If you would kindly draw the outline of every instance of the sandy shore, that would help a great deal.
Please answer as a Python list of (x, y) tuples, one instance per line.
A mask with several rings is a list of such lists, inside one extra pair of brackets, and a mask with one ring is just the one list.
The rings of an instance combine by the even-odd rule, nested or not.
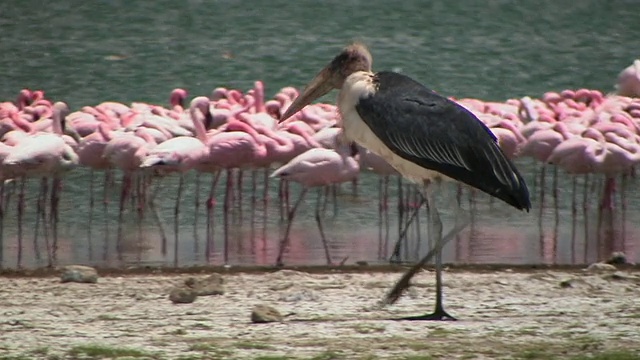
[[(417, 275), (410, 290), (397, 304), (381, 309), (376, 305), (399, 277), (400, 273), (308, 273), (282, 269), (272, 273), (225, 274), (225, 295), (200, 297), (194, 303), (175, 305), (168, 300), (169, 289), (193, 275), (134, 275), (101, 277), (97, 284), (60, 283), (57, 277), (32, 278), (0, 277), (0, 359), (87, 359), (108, 358), (199, 359), (335, 359), (528, 358), (532, 359), (571, 358), (578, 355), (621, 352), (640, 356), (640, 272), (598, 272), (549, 270), (476, 272), (456, 270), (445, 273), (445, 301), (448, 311), (461, 320), (456, 322), (412, 322), (390, 320), (405, 315), (415, 315), (432, 310), (434, 277), (432, 272), (425, 271)], [(250, 322), (250, 310), (257, 304), (272, 305), (286, 317), (282, 323), (254, 324)]]

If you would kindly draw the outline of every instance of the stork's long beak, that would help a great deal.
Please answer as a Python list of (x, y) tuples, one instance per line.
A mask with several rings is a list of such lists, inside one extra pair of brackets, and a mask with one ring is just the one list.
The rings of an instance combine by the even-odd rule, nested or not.
[(332, 76), (331, 72), (328, 67), (318, 73), (318, 74), (307, 86), (301, 95), (297, 97), (281, 117), (280, 121), (284, 121), (302, 109), (314, 100), (326, 94), (334, 88), (331, 80)]

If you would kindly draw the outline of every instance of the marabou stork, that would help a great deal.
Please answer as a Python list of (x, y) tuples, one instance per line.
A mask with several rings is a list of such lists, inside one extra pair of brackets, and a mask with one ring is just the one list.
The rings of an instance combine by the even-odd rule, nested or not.
[(527, 185), (516, 167), (503, 153), (491, 131), (474, 115), (462, 106), (431, 90), (405, 75), (386, 71), (375, 73), (371, 70), (372, 56), (363, 44), (353, 43), (342, 50), (307, 86), (281, 117), (281, 121), (290, 117), (312, 101), (334, 89), (340, 89), (337, 102), (341, 117), (344, 140), (355, 142), (383, 158), (403, 176), (419, 185), (430, 206), (432, 233), (435, 239), (436, 295), (435, 311), (431, 314), (404, 318), (410, 320), (456, 320), (444, 310), (442, 302), (442, 265), (441, 252), (443, 244), (442, 224), (434, 199), (434, 186), (442, 180), (459, 181), (491, 195), (520, 210), (529, 210), (531, 206)]

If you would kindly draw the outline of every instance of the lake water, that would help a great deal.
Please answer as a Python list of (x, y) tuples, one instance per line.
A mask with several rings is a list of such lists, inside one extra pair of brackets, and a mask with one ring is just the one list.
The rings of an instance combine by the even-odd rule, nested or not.
[[(525, 96), (540, 97), (544, 92), (586, 87), (611, 92), (617, 74), (637, 57), (637, 36), (640, 32), (640, 1), (621, 0), (603, 1), (406, 1), (392, 5), (385, 1), (171, 1), (29, 1), (0, 3), (1, 100), (14, 100), (20, 88), (44, 89), (48, 98), (66, 101), (73, 110), (105, 101), (167, 103), (170, 90), (181, 86), (192, 96), (205, 95), (218, 86), (247, 90), (262, 79), (269, 97), (286, 85), (301, 87), (347, 43), (358, 39), (370, 45), (374, 58), (374, 68), (401, 71), (445, 95), (498, 101)], [(461, 263), (537, 263), (582, 264), (605, 258), (613, 251), (623, 251), (632, 261), (639, 261), (640, 180), (618, 177), (613, 209), (599, 210), (604, 179), (600, 176), (573, 178), (559, 171), (555, 193), (552, 168), (546, 169), (544, 202), (541, 195), (540, 167), (527, 158), (517, 161), (531, 187), (533, 208), (529, 214), (518, 212), (483, 195), (462, 191), (461, 204), (473, 214), (471, 225), (445, 248), (445, 261)], [(167, 241), (163, 247), (163, 237), (148, 205), (142, 213), (129, 206), (122, 219), (121, 242), (117, 248), (119, 179), (108, 189), (108, 207), (104, 215), (103, 175), (80, 169), (63, 179), (55, 261), (60, 264), (77, 262), (116, 266), (126, 264), (176, 265), (225, 263), (222, 208), (225, 174), (217, 190), (211, 246), (207, 255), (206, 200), (211, 177), (201, 175), (197, 221), (195, 213), (196, 181), (194, 173), (185, 178), (178, 229), (179, 244), (175, 247), (174, 208), (178, 178), (156, 179), (146, 189), (152, 193), (160, 183), (155, 202)], [(391, 179), (388, 221), (378, 213), (378, 176), (364, 173), (354, 196), (350, 183), (338, 189), (336, 215), (331, 197), (323, 218), (333, 260), (385, 262), (398, 235), (397, 179)], [(270, 198), (266, 209), (262, 201), (262, 173), (258, 173), (258, 205), (251, 210), (251, 173), (244, 173), (241, 207), (237, 201), (228, 213), (230, 226), (226, 261), (231, 264), (273, 264), (285, 224), (281, 219), (276, 181), (269, 184)], [(47, 266), (47, 240), (53, 247), (53, 230), (49, 221), (46, 230), (38, 213), (39, 178), (26, 183), (20, 265), (27, 267)], [(322, 264), (326, 260), (314, 219), (316, 194), (313, 190), (295, 221), (285, 264)], [(6, 185), (1, 267), (18, 267), (18, 194), (21, 183)], [(422, 210), (419, 225), (411, 227), (401, 257), (408, 261), (426, 249), (426, 216)], [(453, 224), (456, 186), (445, 187), (439, 208), (444, 214), (445, 229)], [(297, 195), (298, 187), (291, 185), (292, 201)], [(334, 103), (335, 93), (322, 99)]]

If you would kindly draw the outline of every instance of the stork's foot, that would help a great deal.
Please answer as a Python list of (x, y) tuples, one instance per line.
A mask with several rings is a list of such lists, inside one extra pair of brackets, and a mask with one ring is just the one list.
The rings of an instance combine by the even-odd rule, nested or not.
[(419, 321), (457, 321), (457, 319), (450, 315), (441, 308), (433, 313), (424, 315), (416, 316), (412, 316), (400, 318), (400, 320)]

